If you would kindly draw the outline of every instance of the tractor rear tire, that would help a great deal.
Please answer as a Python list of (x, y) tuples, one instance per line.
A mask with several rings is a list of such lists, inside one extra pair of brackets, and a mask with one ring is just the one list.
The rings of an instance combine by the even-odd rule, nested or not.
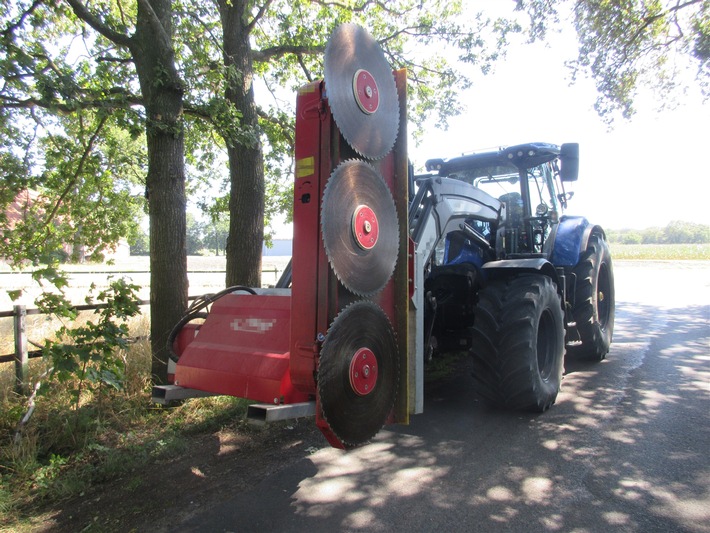
[(474, 376), (479, 394), (490, 406), (539, 412), (545, 412), (555, 401), (559, 391), (562, 377), (565, 345), (564, 320), (560, 297), (555, 284), (549, 277), (537, 274), (524, 274), (492, 282), (480, 291), (475, 313), (471, 353), (473, 357)]
[(610, 251), (606, 242), (600, 234), (594, 234), (590, 238), (587, 248), (573, 270), (576, 277), (575, 298), (573, 317), (577, 327), (581, 344), (568, 346), (568, 353), (574, 358), (592, 361), (600, 361), (604, 359), (609, 350), (612, 339), (614, 325), (615, 303), (614, 278)]

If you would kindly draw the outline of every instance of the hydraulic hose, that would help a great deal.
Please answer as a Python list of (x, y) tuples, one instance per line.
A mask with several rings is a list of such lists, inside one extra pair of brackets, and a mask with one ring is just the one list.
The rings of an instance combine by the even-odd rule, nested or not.
[(183, 327), (194, 319), (200, 318), (204, 319), (208, 317), (208, 312), (202, 312), (206, 307), (226, 295), (234, 292), (241, 291), (246, 292), (253, 295), (257, 294), (255, 290), (249, 287), (243, 286), (232, 286), (214, 294), (208, 294), (197, 297), (192, 303), (185, 314), (170, 332), (167, 342), (167, 347), (169, 358), (173, 361), (177, 363), (179, 359), (179, 355), (174, 352), (174, 343), (178, 335)]

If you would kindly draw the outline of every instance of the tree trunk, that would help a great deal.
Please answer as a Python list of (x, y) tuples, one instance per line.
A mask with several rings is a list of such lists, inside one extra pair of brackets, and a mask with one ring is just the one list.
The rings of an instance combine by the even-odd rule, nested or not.
[(152, 380), (157, 384), (165, 383), (167, 376), (167, 356), (166, 343), (171, 330), (184, 314), (187, 307), (188, 288), (186, 250), (186, 213), (183, 114), (183, 87), (176, 69), (172, 46), (172, 13), (170, 0), (150, 0), (150, 4), (160, 24), (156, 25), (142, 2), (138, 2), (138, 20), (132, 48), (146, 109), (146, 128), (148, 159), (148, 173), (146, 181), (150, 225), (151, 315)]
[(164, 134), (152, 134), (148, 132), (149, 169), (148, 176), (150, 234), (151, 308), (151, 342), (152, 356), (151, 373), (154, 384), (164, 383), (167, 377), (167, 340), (170, 332), (185, 313), (187, 306), (188, 288), (185, 237), (185, 211), (186, 207), (184, 173), (183, 166), (174, 164), (182, 159), (184, 150), (182, 137), (177, 138)]
[(226, 251), (226, 286), (241, 285), (256, 287), (261, 286), (261, 266), (264, 226), (264, 214), (265, 192), (263, 157), (256, 106), (254, 101), (252, 52), (249, 40), (249, 31), (245, 21), (249, 14), (246, 8), (248, 2), (241, 0), (219, 0), (223, 33), (224, 61), (228, 71), (233, 68), (236, 75), (228, 77), (225, 98), (242, 113), (241, 129), (249, 134), (239, 136), (240, 141), (227, 137), (230, 179), (230, 197), (229, 202), (230, 220)]

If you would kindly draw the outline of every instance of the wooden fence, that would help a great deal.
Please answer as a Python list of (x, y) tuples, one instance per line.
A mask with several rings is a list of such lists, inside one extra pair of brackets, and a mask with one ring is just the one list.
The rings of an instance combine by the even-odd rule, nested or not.
[[(23, 305), (14, 305), (12, 311), (0, 311), (0, 318), (13, 318), (14, 353), (10, 354), (0, 355), (0, 363), (15, 362), (15, 391), (20, 394), (27, 393), (27, 382), (29, 359), (43, 356), (43, 351), (41, 349), (31, 350), (28, 349), (29, 342), (27, 332), (27, 315), (33, 315), (46, 314), (39, 309), (29, 308)], [(92, 305), (78, 305), (73, 308), (78, 311), (93, 310), (105, 308), (107, 304), (94, 304)], [(146, 300), (137, 300), (138, 305), (148, 305), (150, 302)], [(192, 297), (189, 299), (194, 299), (197, 297)]]

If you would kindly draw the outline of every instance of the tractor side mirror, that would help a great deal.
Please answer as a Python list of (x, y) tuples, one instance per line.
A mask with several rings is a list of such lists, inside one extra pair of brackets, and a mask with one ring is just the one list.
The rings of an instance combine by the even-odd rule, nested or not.
[(561, 165), (560, 170), (560, 177), (563, 182), (572, 182), (578, 180), (579, 164), (579, 143), (565, 143), (561, 145), (560, 152), (560, 161)]

